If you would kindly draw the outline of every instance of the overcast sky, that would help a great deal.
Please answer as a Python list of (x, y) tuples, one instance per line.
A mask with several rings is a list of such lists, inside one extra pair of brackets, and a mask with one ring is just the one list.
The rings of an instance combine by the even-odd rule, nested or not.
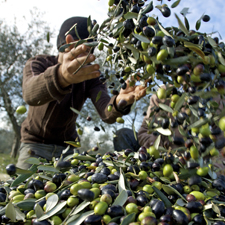
[[(36, 7), (37, 7), (39, 11), (45, 13), (43, 19), (47, 21), (53, 30), (58, 31), (63, 21), (72, 16), (87, 16), (91, 15), (91, 19), (96, 19), (100, 25), (107, 18), (108, 4), (108, 0), (66, 0), (62, 1), (52, 0), (0, 0), (0, 19), (12, 24), (15, 20), (21, 30), (29, 19), (29, 11)], [(208, 23), (202, 22), (200, 29), (201, 32), (209, 33), (213, 31), (219, 31), (224, 41), (225, 39), (225, 32), (224, 28), (225, 20), (224, 14), (225, 8), (224, 0), (181, 0), (180, 4), (175, 8), (172, 9), (171, 16), (167, 18), (163, 17), (159, 10), (156, 7), (149, 15), (153, 14), (158, 16), (160, 21), (164, 27), (171, 26), (179, 26), (175, 18), (174, 13), (178, 14), (183, 21), (183, 17), (180, 15), (180, 11), (185, 7), (189, 8), (190, 14), (187, 15), (191, 29), (195, 29), (195, 23), (200, 18), (203, 13), (207, 14), (212, 18)], [(169, 0), (164, 0), (162, 1), (170, 6), (175, 0), (167, 1)], [(160, 4), (161, 1), (153, 0), (153, 5), (155, 6)], [(55, 45), (55, 37), (52, 37), (53, 44)]]

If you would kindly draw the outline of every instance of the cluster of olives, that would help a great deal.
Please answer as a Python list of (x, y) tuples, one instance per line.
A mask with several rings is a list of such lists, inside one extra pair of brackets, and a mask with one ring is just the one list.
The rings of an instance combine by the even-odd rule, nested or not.
[[(99, 37), (109, 36), (115, 40), (113, 44), (101, 37), (98, 47), (100, 51), (107, 48), (107, 56), (105, 62), (113, 62), (115, 72), (115, 78), (119, 80), (119, 85), (125, 89), (128, 83), (124, 81), (129, 80), (129, 85), (132, 86), (138, 81), (144, 84), (148, 83), (147, 88), (147, 94), (156, 94), (159, 99), (164, 103), (151, 114), (147, 132), (152, 133), (156, 131), (165, 136), (170, 136), (169, 141), (177, 143), (181, 147), (187, 139), (193, 139), (195, 147), (199, 150), (199, 155), (208, 156), (219, 154), (219, 150), (225, 146), (225, 139), (221, 137), (221, 133), (218, 122), (224, 115), (219, 102), (223, 101), (225, 90), (225, 85), (224, 76), (225, 72), (224, 49), (224, 43), (219, 41), (218, 37), (213, 38), (209, 35), (199, 32), (199, 26), (196, 27), (197, 30), (190, 30), (186, 15), (182, 14), (185, 18), (185, 24), (183, 24), (180, 18), (175, 13), (179, 26), (164, 27), (154, 15), (153, 10), (160, 10), (163, 17), (170, 17), (172, 8), (171, 10), (167, 4), (158, 5), (154, 8), (153, 3), (139, 0), (135, 1), (121, 0), (123, 1), (109, 0), (109, 6), (108, 19), (104, 21), (99, 30)], [(101, 79), (105, 82), (112, 80), (112, 76), (106, 76), (102, 75)], [(206, 23), (210, 20), (209, 15), (203, 15), (201, 19)], [(158, 86), (157, 80), (161, 81), (165, 87), (159, 87), (156, 92), (154, 88)], [(175, 129), (179, 130), (182, 137), (174, 137)], [(111, 88), (117, 89), (115, 81), (108, 85)], [(170, 8), (176, 7), (179, 3), (177, 0)], [(118, 90), (112, 90), (111, 94), (118, 94)], [(200, 140), (195, 140), (197, 136)], [(155, 123), (150, 121), (157, 120)]]
[(225, 214), (225, 177), (221, 175), (216, 178), (209, 177), (212, 165), (202, 168), (190, 153), (174, 154), (169, 152), (161, 153), (153, 146), (147, 149), (142, 146), (137, 153), (128, 148), (122, 152), (109, 152), (104, 154), (88, 155), (86, 151), (80, 154), (78, 150), (72, 155), (63, 161), (53, 162), (37, 165), (31, 174), (16, 175), (22, 172), (13, 165), (7, 165), (6, 170), (13, 179), (1, 184), (0, 193), (1, 208), (0, 213), (0, 219), (2, 224), (31, 224), (36, 225), (57, 224), (112, 225), (124, 224), (133, 225), (145, 225), (190, 224), (206, 224), (209, 220), (215, 225), (223, 225)]

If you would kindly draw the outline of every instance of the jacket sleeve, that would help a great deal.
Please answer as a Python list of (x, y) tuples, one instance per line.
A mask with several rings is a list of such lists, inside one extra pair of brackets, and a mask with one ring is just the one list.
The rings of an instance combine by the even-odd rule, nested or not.
[(72, 91), (71, 86), (64, 89), (59, 86), (58, 79), (58, 69), (59, 65), (55, 56), (50, 56), (40, 55), (29, 59), (25, 65), (23, 72), (23, 86), (22, 84), (23, 92), (23, 97), (26, 103), (32, 106), (42, 105), (48, 102), (55, 100), (59, 102), (63, 101), (64, 96)]
[[(128, 111), (119, 111), (116, 107), (116, 97), (118, 96), (114, 96), (111, 98), (108, 93), (106, 85), (99, 81), (99, 78), (95, 78), (97, 79), (90, 80), (88, 90), (89, 88), (89, 96), (91, 99), (98, 113), (103, 121), (107, 123), (111, 124), (115, 122), (117, 117), (120, 117), (128, 113), (126, 112)], [(108, 109), (108, 105), (110, 104), (112, 105), (112, 109), (109, 113)]]

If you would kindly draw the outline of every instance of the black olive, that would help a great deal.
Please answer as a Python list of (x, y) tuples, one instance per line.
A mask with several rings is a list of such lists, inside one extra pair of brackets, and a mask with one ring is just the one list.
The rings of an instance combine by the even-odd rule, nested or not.
[(164, 17), (169, 17), (171, 15), (171, 11), (168, 7), (164, 6), (166, 7), (162, 7), (161, 11)]
[(202, 19), (204, 22), (208, 22), (210, 20), (210, 16), (206, 15), (205, 14), (202, 18)]

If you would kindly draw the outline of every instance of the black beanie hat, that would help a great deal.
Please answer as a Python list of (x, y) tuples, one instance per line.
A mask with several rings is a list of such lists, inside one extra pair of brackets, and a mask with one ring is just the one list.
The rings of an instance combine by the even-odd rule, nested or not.
[[(89, 35), (89, 33), (87, 29), (87, 19), (89, 18), (83, 17), (72, 17), (66, 20), (65, 20), (61, 26), (57, 39), (57, 48), (59, 49), (60, 46), (66, 43), (65, 38), (66, 37), (65, 35), (70, 29), (70, 28), (76, 24), (77, 24), (77, 30), (79, 35), (81, 39), (84, 39), (88, 37)], [(74, 39), (79, 39), (75, 33), (75, 28), (74, 28), (68, 33), (72, 35)]]

